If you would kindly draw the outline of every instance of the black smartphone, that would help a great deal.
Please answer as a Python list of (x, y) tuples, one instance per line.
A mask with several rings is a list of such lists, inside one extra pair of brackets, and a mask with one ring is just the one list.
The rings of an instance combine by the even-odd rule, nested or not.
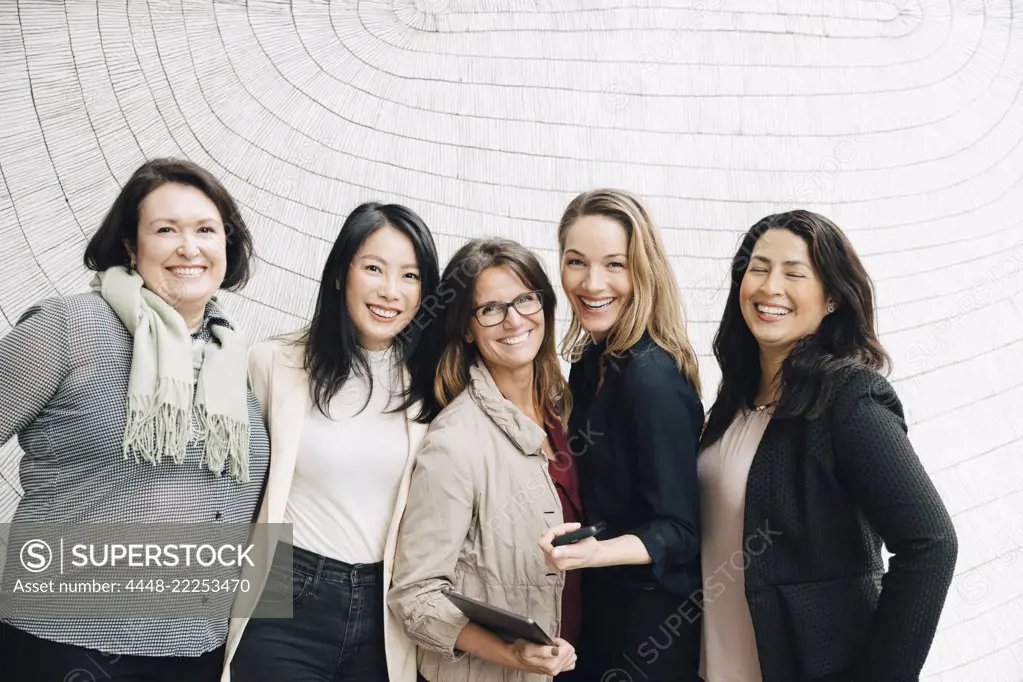
[(556, 537), (552, 540), (552, 546), (555, 547), (576, 543), (586, 538), (595, 536), (606, 529), (606, 525), (603, 521), (590, 526), (584, 526), (574, 531), (569, 532)]

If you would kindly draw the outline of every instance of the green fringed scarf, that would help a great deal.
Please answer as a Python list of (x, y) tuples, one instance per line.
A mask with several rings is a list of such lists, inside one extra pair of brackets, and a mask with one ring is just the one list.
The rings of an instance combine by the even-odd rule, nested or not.
[[(242, 483), (249, 480), (248, 461), (250, 432), (247, 398), (247, 347), (244, 339), (231, 328), (221, 325), (210, 326), (214, 340), (201, 346), (194, 344), (183, 318), (157, 294), (144, 287), (142, 278), (135, 272), (119, 266), (98, 273), (91, 288), (100, 292), (133, 337), (133, 352), (128, 387), (126, 423), (123, 441), (123, 456), (158, 464), (166, 454), (178, 465), (185, 459), (187, 443), (196, 440), (204, 445), (204, 465), (218, 476), (227, 468), (234, 479)], [(199, 431), (193, 429), (191, 417), (194, 413)]]

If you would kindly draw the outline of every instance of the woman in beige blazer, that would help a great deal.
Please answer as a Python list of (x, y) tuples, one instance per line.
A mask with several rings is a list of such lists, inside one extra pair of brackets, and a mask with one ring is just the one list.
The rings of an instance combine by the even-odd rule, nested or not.
[[(433, 422), (419, 452), (397, 545), (389, 605), (406, 631), (419, 647), (419, 671), (428, 682), (539, 682), (575, 666), (575, 648), (561, 636), (564, 623), (578, 621), (575, 600), (562, 601), (566, 574), (548, 571), (536, 537), (566, 519), (560, 482), (566, 469), (553, 444), (568, 410), (568, 396), (554, 347), (555, 293), (535, 254), (506, 238), (471, 241), (459, 250), (445, 269), (440, 291), (447, 305), (434, 330), (443, 332), (446, 345), (437, 368), (434, 395), (443, 408)], [(470, 621), (444, 596), (449, 589), (534, 619), (554, 640), (555, 646), (506, 641)]]
[(436, 250), (428, 228), (414, 212), (402, 206), (370, 203), (357, 207), (344, 223), (324, 268), (315, 314), (307, 330), (259, 344), (250, 353), (250, 376), (271, 437), (271, 463), (267, 488), (258, 521), (290, 528), (290, 537), (269, 543), (276, 552), (268, 571), (253, 571), (251, 582), (262, 595), (256, 609), (237, 603), (227, 642), (224, 681), (253, 682), (312, 679), (339, 682), (415, 682), (415, 648), (385, 606), (399, 521), (404, 509), (416, 451), (430, 417), (421, 400), (431, 387), (433, 367), (420, 340), (426, 324), (419, 314), (424, 292), (434, 291), (440, 278)]

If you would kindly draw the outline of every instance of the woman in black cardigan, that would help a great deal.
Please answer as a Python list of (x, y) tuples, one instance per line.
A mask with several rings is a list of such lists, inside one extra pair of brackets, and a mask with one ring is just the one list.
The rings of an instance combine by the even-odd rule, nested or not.
[(700, 399), (696, 357), (685, 333), (677, 286), (657, 230), (641, 200), (622, 190), (594, 190), (580, 195), (569, 204), (559, 225), (562, 285), (572, 307), (572, 323), (562, 347), (573, 361), (569, 384), (575, 404), (569, 423), (568, 443), (578, 467), (586, 524), (605, 522), (605, 532), (570, 546), (552, 547), (552, 538), (579, 525), (570, 523), (550, 530), (540, 541), (551, 570), (587, 569), (582, 574), (582, 641), (575, 679), (590, 682), (622, 682), (631, 678), (652, 682), (696, 682), (699, 653), (699, 606), (688, 598), (699, 590), (699, 509), (696, 459), (704, 412)]
[[(825, 218), (805, 210), (765, 217), (748, 231), (732, 261), (732, 285), (713, 348), (723, 375), (702, 441), (699, 463), (703, 535), (704, 630), (703, 673), (707, 682), (722, 680), (789, 682), (795, 680), (872, 682), (917, 680), (927, 655), (954, 571), (958, 543), (949, 515), (907, 438), (902, 404), (880, 372), (891, 364), (876, 335), (872, 283), (842, 230)], [(882, 542), (892, 554), (886, 573), (881, 552)]]

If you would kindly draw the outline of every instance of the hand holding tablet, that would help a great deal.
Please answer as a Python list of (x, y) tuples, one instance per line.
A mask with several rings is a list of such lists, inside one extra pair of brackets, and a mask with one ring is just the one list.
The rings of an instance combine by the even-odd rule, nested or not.
[(553, 639), (532, 619), (488, 604), (453, 591), (446, 591), (445, 596), (471, 621), (483, 627), (509, 642), (521, 639), (535, 644), (554, 645)]
[(445, 596), (476, 625), (491, 632), (510, 644), (509, 652), (514, 659), (503, 664), (528, 672), (550, 676), (574, 669), (577, 657), (574, 647), (567, 641), (556, 637), (552, 638), (532, 619), (488, 604), (453, 591), (446, 591)]

